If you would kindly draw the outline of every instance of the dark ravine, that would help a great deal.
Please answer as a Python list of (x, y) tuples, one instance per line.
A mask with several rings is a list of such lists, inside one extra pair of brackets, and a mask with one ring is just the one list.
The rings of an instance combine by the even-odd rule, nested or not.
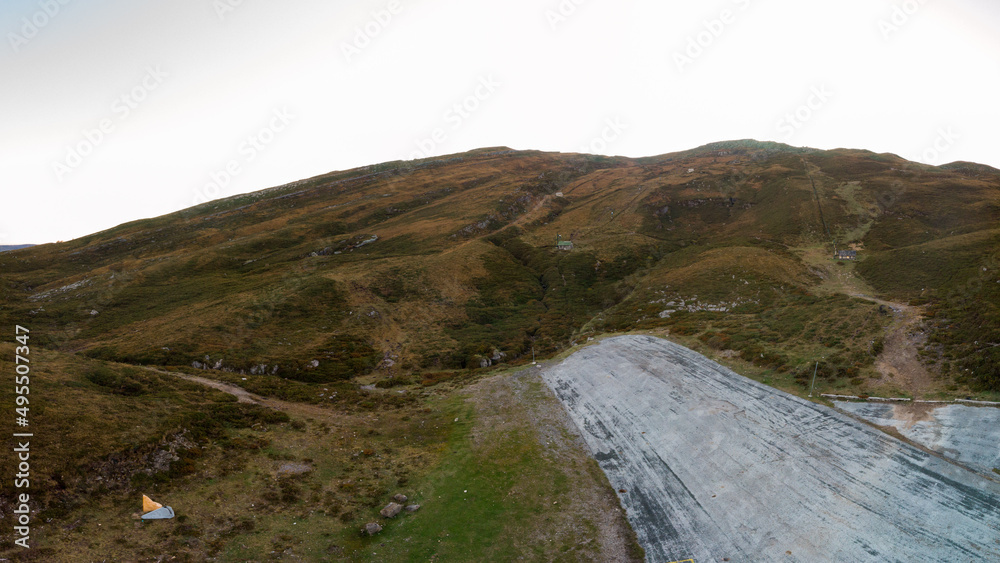
[(835, 411), (753, 382), (681, 346), (647, 336), (620, 336), (583, 349), (545, 372), (544, 378), (563, 401), (616, 490), (620, 492), (622, 502), (650, 561), (704, 560), (761, 561), (980, 561), (1000, 558), (1000, 485), (917, 449)]

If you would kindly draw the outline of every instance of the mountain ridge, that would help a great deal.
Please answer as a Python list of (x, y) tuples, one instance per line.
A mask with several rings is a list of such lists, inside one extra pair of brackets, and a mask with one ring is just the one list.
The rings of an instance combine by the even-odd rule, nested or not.
[[(678, 279), (663, 267), (691, 254), (690, 273), (711, 278), (707, 293), (744, 306), (751, 300), (742, 287), (719, 285), (721, 269), (754, 274), (762, 286), (796, 287), (808, 294), (827, 272), (803, 260), (802, 249), (864, 247), (856, 274), (893, 300), (921, 298), (913, 284), (889, 279), (888, 272), (920, 244), (966, 247), (957, 277), (971, 276), (971, 264), (993, 239), (1000, 172), (964, 163), (931, 167), (857, 149), (823, 150), (739, 139), (653, 157), (631, 158), (490, 148), (409, 162), (396, 161), (329, 173), (256, 192), (227, 197), (156, 218), (134, 221), (63, 244), (45, 245), (0, 261), (6, 271), (21, 274), (21, 303), (53, 304), (30, 313), (55, 328), (64, 345), (100, 358), (163, 365), (218, 364), (243, 372), (265, 369), (287, 377), (320, 379), (347, 376), (341, 368), (310, 369), (311, 363), (349, 365), (356, 376), (391, 361), (411, 373), (437, 369), (461, 369), (524, 357), (534, 346), (549, 354), (583, 335), (578, 331), (657, 325), (649, 314), (625, 315), (622, 303), (633, 303), (643, 312), (656, 302), (640, 280)], [(286, 325), (294, 314), (318, 327), (302, 331), (303, 358), (281, 354), (275, 337), (260, 338), (262, 319)], [(221, 323), (212, 327), (176, 316), (192, 305), (218, 312)], [(933, 284), (955, 277), (945, 259), (938, 269), (917, 268), (911, 279)], [(163, 301), (143, 311), (138, 307), (151, 287), (164, 287)], [(679, 280), (677, 298), (699, 296), (693, 279)], [(577, 245), (572, 254), (551, 253), (558, 235)], [(771, 263), (777, 278), (742, 259), (749, 255)], [(320, 315), (304, 294), (340, 310)], [(430, 330), (411, 319), (418, 309), (433, 323)], [(864, 362), (846, 360), (842, 372), (864, 370)], [(558, 274), (565, 295), (557, 299), (551, 277)], [(378, 320), (369, 327), (351, 318), (357, 313)]]

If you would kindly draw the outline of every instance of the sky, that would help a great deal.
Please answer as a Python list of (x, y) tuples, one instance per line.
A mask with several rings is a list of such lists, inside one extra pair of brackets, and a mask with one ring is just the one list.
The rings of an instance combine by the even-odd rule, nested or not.
[(641, 157), (680, 151), (716, 141), (751, 138), (825, 149), (861, 148), (935, 165), (961, 160), (1000, 166), (1000, 3), (993, 0), (715, 0), (711, 1), (613, 0), (380, 0), (352, 2), (307, 0), (173, 0), (169, 3), (116, 0), (5, 0), (0, 6), (0, 65), (4, 78), (0, 96), (0, 245), (65, 241), (138, 219), (162, 215), (203, 202), (278, 185), (324, 173), (393, 160), (421, 158), (492, 146)]

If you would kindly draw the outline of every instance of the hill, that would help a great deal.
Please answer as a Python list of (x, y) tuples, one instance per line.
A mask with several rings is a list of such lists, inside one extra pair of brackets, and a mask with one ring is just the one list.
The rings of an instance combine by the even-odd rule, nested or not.
[[(67, 243), (48, 245), (2, 258), (5, 317), (30, 320), (54, 347), (97, 358), (144, 365), (207, 366), (312, 381), (332, 381), (368, 374), (381, 365), (383, 373), (408, 375), (518, 361), (532, 353), (548, 354), (592, 332), (663, 326), (684, 333), (710, 325), (720, 328), (735, 317), (756, 319), (760, 333), (741, 336), (757, 347), (806, 335), (810, 342), (845, 338), (836, 327), (872, 308), (834, 280), (851, 275), (885, 299), (930, 304), (934, 318), (943, 317), (930, 340), (948, 347), (976, 386), (997, 387), (996, 373), (989, 373), (991, 348), (962, 347), (968, 327), (994, 326), (996, 311), (966, 311), (961, 304), (992, 295), (990, 260), (995, 260), (1000, 175), (981, 167), (929, 167), (863, 151), (797, 149), (779, 144), (737, 140), (661, 157), (630, 159), (491, 149), (412, 163), (396, 162), (322, 176), (265, 191), (216, 201), (163, 217), (131, 223)], [(861, 249), (857, 268), (830, 265), (835, 245)], [(845, 370), (861, 362), (860, 351), (843, 342), (819, 356), (839, 356)], [(779, 327), (782, 307), (795, 307), (801, 320)], [(558, 236), (575, 243), (573, 252), (559, 254), (552, 249)], [(669, 302), (686, 304), (675, 313), (660, 317)], [(798, 362), (790, 356), (780, 364), (794, 370)], [(1000, 337), (987, 334), (979, 341), (995, 343)], [(712, 314), (712, 307), (730, 309), (727, 314)]]
[[(107, 423), (85, 416), (74, 431), (65, 419), (46, 418), (47, 432), (68, 437), (61, 446), (78, 458), (79, 432), (102, 427), (109, 435), (80, 458), (102, 468), (125, 448), (137, 440), (155, 451), (163, 437), (193, 432), (189, 445), (248, 443), (247, 428), (291, 424), (300, 408), (318, 408), (351, 418), (344, 429), (385, 412), (403, 429), (428, 407), (441, 421), (453, 411), (432, 397), (453, 397), (467, 380), (488, 369), (514, 367), (552, 355), (605, 333), (639, 331), (667, 336), (719, 359), (739, 372), (792, 393), (808, 393), (815, 369), (817, 391), (935, 396), (997, 396), (1000, 381), (1000, 171), (964, 162), (936, 168), (862, 150), (819, 150), (746, 140), (725, 142), (658, 157), (628, 158), (490, 148), (420, 161), (394, 162), (337, 172), (128, 224), (75, 240), (0, 255), (0, 316), (7, 327), (25, 326), (48, 364), (41, 381), (53, 392), (72, 388), (76, 401), (96, 409), (130, 409), (135, 396), (162, 410), (154, 427), (135, 432), (137, 411)], [(240, 407), (210, 425), (195, 414), (229, 401), (171, 385), (150, 368), (233, 383), (269, 400), (291, 404), (291, 420)], [(48, 503), (80, 488), (50, 471), (42, 480)], [(218, 451), (188, 462), (176, 479), (220, 468)], [(139, 463), (111, 491), (133, 491)], [(76, 413), (65, 397), (50, 400), (49, 412)], [(835, 250), (856, 250), (857, 260), (835, 260)], [(432, 471), (434, 455), (413, 471)], [(572, 250), (557, 250), (556, 240), (572, 241)], [(354, 526), (361, 513), (354, 509), (344, 524)]]

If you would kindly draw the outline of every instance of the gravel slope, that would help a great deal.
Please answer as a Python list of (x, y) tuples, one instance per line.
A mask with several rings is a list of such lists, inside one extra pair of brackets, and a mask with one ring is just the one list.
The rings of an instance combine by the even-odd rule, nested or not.
[(746, 379), (694, 352), (670, 342), (646, 336), (620, 336), (583, 349), (542, 375), (563, 403), (614, 487), (620, 490), (621, 501), (650, 561), (720, 561), (727, 557), (734, 561), (971, 561), (1000, 560), (1000, 485), (925, 453), (830, 408), (817, 405)]

